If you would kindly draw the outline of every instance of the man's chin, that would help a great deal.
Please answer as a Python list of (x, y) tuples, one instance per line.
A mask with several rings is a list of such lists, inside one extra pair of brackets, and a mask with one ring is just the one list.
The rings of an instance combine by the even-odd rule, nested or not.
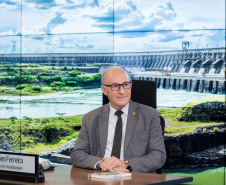
[(122, 103), (122, 101), (117, 105), (121, 107), (121, 108), (125, 107), (128, 103), (128, 101), (123, 101)]

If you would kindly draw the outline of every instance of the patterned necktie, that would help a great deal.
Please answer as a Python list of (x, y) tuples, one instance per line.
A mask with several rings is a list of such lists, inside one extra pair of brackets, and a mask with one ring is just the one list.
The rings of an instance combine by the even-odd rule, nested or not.
[(121, 144), (122, 134), (122, 120), (121, 116), (123, 113), (123, 111), (119, 110), (115, 112), (115, 115), (119, 116), (118, 117), (118, 118), (115, 130), (114, 141), (113, 145), (112, 150), (111, 156), (114, 156), (120, 159)]

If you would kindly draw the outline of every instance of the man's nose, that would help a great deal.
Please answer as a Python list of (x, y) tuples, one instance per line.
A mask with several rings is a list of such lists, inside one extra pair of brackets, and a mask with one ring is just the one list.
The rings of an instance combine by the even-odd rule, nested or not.
[(119, 93), (124, 93), (125, 91), (125, 89), (124, 89), (122, 84), (121, 83), (119, 90), (118, 89)]

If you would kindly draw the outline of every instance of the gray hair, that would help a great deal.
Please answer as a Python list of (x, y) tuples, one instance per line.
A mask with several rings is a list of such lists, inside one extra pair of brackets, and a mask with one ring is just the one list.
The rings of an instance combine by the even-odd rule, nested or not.
[(109, 71), (113, 69), (120, 69), (124, 71), (131, 82), (131, 78), (130, 75), (127, 70), (126, 70), (122, 67), (117, 67), (119, 66), (115, 67), (111, 67), (106, 69), (101, 76), (101, 84), (104, 84), (105, 78), (105, 77), (108, 72)]

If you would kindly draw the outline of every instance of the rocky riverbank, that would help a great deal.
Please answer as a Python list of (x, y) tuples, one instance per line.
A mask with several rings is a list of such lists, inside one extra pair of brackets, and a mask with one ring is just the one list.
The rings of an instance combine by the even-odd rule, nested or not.
[(40, 157), (47, 159), (51, 162), (53, 163), (70, 164), (71, 164), (70, 161), (70, 154), (74, 147), (76, 141), (74, 140), (72, 140), (66, 143), (67, 144), (62, 145), (56, 149), (49, 152), (44, 152), (39, 154)]

